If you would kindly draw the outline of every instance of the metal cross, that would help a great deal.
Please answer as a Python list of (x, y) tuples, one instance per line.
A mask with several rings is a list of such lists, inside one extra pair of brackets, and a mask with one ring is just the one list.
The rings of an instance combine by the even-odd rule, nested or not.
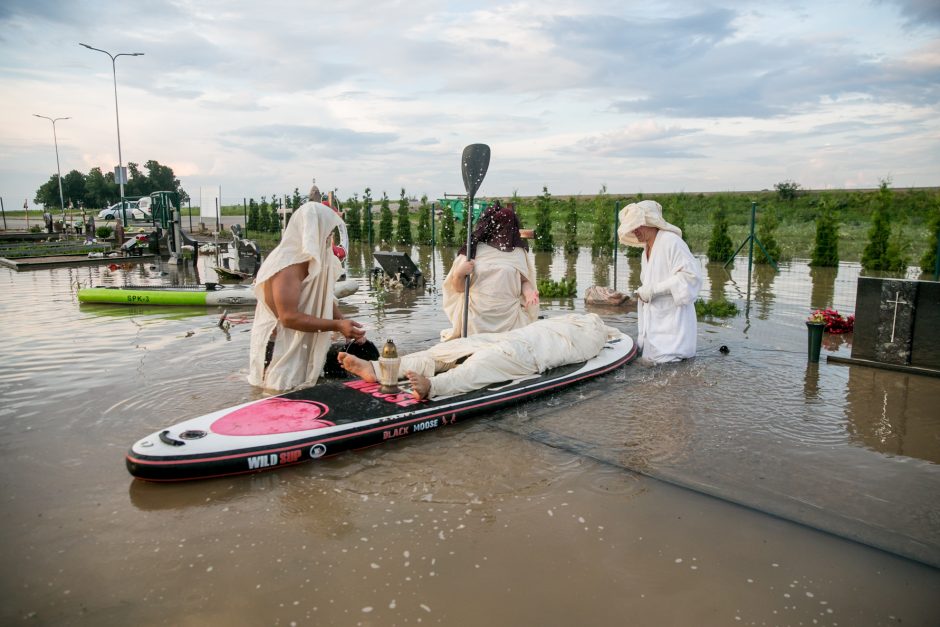
[(899, 297), (899, 293), (897, 290), (896, 293), (895, 300), (888, 300), (887, 303), (890, 304), (894, 303), (894, 309), (892, 326), (891, 343), (895, 342), (894, 341), (895, 335), (895, 328), (897, 313), (897, 309), (899, 304), (907, 305), (910, 304), (905, 301), (900, 301)]

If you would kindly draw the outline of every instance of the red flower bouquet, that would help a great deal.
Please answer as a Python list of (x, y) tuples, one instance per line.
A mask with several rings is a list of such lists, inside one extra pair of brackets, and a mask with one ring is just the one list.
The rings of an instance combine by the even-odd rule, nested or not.
[(829, 333), (838, 334), (852, 332), (854, 328), (854, 316), (843, 317), (838, 311), (831, 309), (817, 309), (812, 312), (808, 319), (809, 322), (825, 323), (825, 332)]

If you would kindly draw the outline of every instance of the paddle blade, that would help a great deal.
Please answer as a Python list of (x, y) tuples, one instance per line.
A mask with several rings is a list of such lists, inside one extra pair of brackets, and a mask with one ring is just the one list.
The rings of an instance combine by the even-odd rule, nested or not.
[(491, 151), (489, 146), (485, 144), (473, 144), (468, 146), (463, 150), (462, 161), (462, 173), (465, 189), (472, 199), (479, 188), (486, 174), (489, 164)]

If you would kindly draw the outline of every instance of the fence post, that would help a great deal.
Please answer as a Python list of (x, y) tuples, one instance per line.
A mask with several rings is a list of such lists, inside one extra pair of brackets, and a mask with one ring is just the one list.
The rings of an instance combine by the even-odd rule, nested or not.
[(617, 291), (617, 271), (618, 241), (619, 214), (620, 206), (620, 201), (616, 200), (614, 207), (614, 217), (613, 240), (613, 263), (614, 267), (613, 280), (613, 290)]

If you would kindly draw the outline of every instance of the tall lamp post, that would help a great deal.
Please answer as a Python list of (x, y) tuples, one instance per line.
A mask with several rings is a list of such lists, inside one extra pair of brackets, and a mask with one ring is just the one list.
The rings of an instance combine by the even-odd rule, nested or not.
[[(54, 138), (57, 166), (57, 174), (60, 199), (60, 204), (64, 215), (65, 210), (60, 165), (57, 144), (57, 136), (55, 128), (55, 124), (57, 121), (70, 119), (70, 117), (52, 118), (37, 114), (32, 114), (36, 117), (49, 120), (52, 124)], [(65, 219), (63, 214), (63, 220)]]
[(118, 169), (116, 173), (120, 188), (120, 194), (121, 208), (124, 226), (127, 227), (127, 216), (126, 207), (124, 199), (124, 186), (126, 175), (124, 169), (121, 148), (119, 118), (116, 77), (116, 58), (123, 56), (142, 56), (145, 54), (140, 52), (130, 53), (121, 53), (114, 55), (107, 51), (93, 47), (84, 43), (80, 43), (80, 45), (91, 50), (102, 52), (111, 58), (114, 84), (115, 105), (119, 163)]

